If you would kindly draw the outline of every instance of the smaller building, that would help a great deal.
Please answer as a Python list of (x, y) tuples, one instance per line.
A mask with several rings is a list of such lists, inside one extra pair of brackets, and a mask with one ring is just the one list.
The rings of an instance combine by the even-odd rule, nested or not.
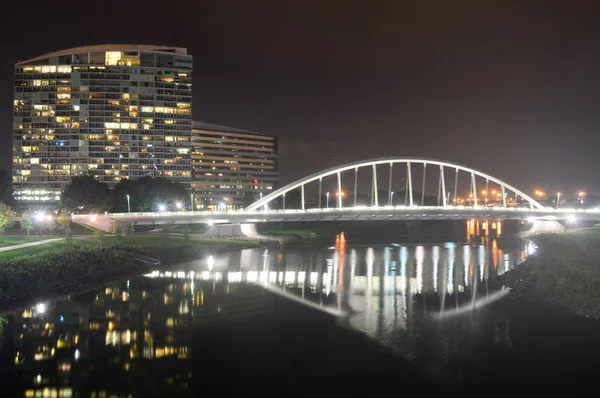
[(192, 187), (194, 194), (194, 205), (196, 210), (234, 210), (243, 208), (256, 200), (272, 191), (278, 180), (278, 142), (276, 137), (243, 130), (200, 122), (192, 122)]

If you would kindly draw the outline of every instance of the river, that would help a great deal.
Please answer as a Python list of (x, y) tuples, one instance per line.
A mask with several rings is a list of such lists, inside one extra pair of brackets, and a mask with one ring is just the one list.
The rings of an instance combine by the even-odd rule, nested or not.
[[(103, 285), (92, 291), (38, 302), (8, 313), (0, 353), (4, 388), (17, 396), (98, 396), (192, 396), (198, 379), (219, 367), (246, 373), (262, 360), (271, 372), (288, 359), (277, 357), (271, 351), (281, 350), (280, 356), (296, 355), (293, 346), (300, 344), (303, 350), (325, 350), (317, 340), (334, 338), (345, 330), (363, 336), (439, 385), (458, 386), (503, 379), (548, 381), (565, 369), (538, 362), (541, 358), (556, 359), (557, 349), (546, 355), (548, 338), (539, 338), (542, 324), (553, 330), (543, 331), (556, 338), (570, 329), (578, 332), (596, 330), (596, 324), (580, 324), (580, 320), (527, 302), (508, 293), (491, 289), (488, 282), (517, 265), (535, 252), (535, 245), (528, 241), (501, 236), (500, 224), (481, 233), (467, 223), (467, 236), (433, 243), (405, 242), (341, 232), (322, 240), (293, 242), (259, 249), (246, 249), (205, 258), (166, 269), (157, 268), (145, 274)], [(307, 310), (288, 322), (298, 322), (291, 330), (268, 326), (290, 311), (290, 304)], [(321, 314), (334, 321), (332, 328), (323, 325), (309, 314)], [(291, 370), (301, 380), (306, 369), (292, 361)], [(329, 347), (334, 356), (342, 349), (351, 353), (355, 346)], [(225, 343), (222, 337), (235, 332), (240, 334)], [(228, 347), (218, 353), (212, 351), (218, 343)], [(570, 344), (568, 351), (573, 356), (579, 346)], [(252, 340), (254, 334), (262, 334), (262, 339)], [(252, 382), (260, 387), (259, 375)]]

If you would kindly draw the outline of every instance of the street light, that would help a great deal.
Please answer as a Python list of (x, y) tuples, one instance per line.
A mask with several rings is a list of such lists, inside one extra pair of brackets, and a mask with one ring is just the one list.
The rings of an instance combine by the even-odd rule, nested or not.
[(177, 209), (181, 209), (182, 207), (182, 203), (178, 201), (177, 203), (176, 201), (176, 207)]
[(158, 208), (160, 212), (164, 212), (166, 210), (166, 206), (164, 204), (160, 204), (159, 203)]
[(393, 205), (393, 203), (394, 191), (391, 192), (390, 201), (390, 205), (394, 206)]
[(126, 195), (128, 208), (128, 213), (131, 213), (130, 204), (130, 195), (128, 194)]
[(557, 192), (557, 198), (556, 209), (560, 208), (559, 207), (561, 193), (559, 192)]
[(329, 199), (330, 193), (328, 192), (327, 191), (326, 196), (327, 209), (329, 209)]
[(44, 214), (40, 213), (36, 213), (35, 218), (36, 221), (39, 222), (40, 230), (40, 244), (42, 243), (43, 233), (43, 224)]

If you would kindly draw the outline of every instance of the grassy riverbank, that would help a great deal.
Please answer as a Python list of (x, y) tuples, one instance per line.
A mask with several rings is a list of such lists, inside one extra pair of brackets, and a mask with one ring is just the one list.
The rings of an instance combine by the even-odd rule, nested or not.
[(3, 235), (0, 238), (0, 248), (10, 246), (39, 241), (45, 239), (37, 235), (13, 235), (9, 236)]
[(557, 306), (582, 316), (587, 316), (600, 319), (600, 230), (595, 229), (552, 234), (540, 234), (531, 239), (539, 246), (536, 254), (528, 258), (525, 262), (515, 269), (508, 272), (500, 277), (500, 282), (510, 286), (522, 294)]
[(3, 253), (6, 257), (0, 257), (0, 307), (29, 297), (48, 294), (58, 291), (64, 292), (73, 287), (124, 274), (143, 271), (146, 266), (135, 261), (132, 255), (136, 253), (157, 258), (164, 264), (194, 260), (209, 254), (214, 254), (245, 247), (255, 247), (259, 244), (254, 242), (214, 239), (186, 239), (182, 237), (172, 237), (140, 235), (117, 238), (107, 236), (91, 239), (73, 240), (68, 244), (62, 241), (16, 250)]

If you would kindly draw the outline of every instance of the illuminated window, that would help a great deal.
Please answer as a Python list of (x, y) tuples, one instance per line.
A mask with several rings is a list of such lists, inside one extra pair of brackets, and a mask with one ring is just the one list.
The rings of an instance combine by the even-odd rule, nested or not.
[(108, 65), (118, 65), (118, 64), (122, 57), (123, 53), (121, 52), (106, 52), (105, 57), (105, 64)]
[(39, 164), (39, 158), (31, 158), (30, 160), (31, 164)]

